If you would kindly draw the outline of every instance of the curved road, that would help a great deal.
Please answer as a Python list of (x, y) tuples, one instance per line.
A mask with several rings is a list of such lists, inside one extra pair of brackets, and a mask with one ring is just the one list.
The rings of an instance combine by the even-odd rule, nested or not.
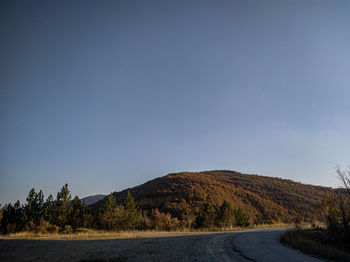
[(297, 261), (310, 262), (320, 262), (320, 260), (284, 246), (279, 241), (282, 232), (288, 228), (274, 228), (233, 232), (207, 233), (182, 233), (156, 232), (130, 233), (128, 239), (82, 240), (30, 240), (8, 239), (0, 239), (0, 261), (79, 261), (83, 259), (126, 257), (130, 261), (210, 261), (265, 262), (293, 262)]
[(296, 261), (315, 262), (320, 262), (321, 260), (305, 254), (293, 249), (289, 248), (285, 246), (280, 243), (280, 238), (285, 228), (277, 228), (273, 229), (269, 229), (239, 233), (237, 235), (232, 241), (232, 245), (235, 249), (237, 251), (246, 258), (246, 261), (251, 261), (262, 262), (266, 261), (277, 262), (292, 262)]

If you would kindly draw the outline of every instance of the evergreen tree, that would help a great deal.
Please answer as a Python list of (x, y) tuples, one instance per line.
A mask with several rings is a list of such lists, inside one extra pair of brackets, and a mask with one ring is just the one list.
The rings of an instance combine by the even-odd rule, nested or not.
[(43, 215), (43, 208), (44, 196), (42, 190), (41, 190), (37, 193), (36, 193), (34, 188), (32, 188), (29, 193), (26, 199), (26, 203), (24, 207), (24, 221), (28, 227), (30, 224), (39, 225), (40, 221)]
[(131, 194), (129, 190), (128, 191), (126, 197), (122, 204), (124, 208), (124, 229), (133, 229), (137, 226), (138, 218), (138, 214), (137, 209), (135, 204), (134, 199)]
[(56, 222), (55, 215), (55, 201), (53, 200), (53, 196), (50, 194), (48, 198), (46, 200), (43, 205), (43, 217), (44, 219), (52, 224), (53, 224)]
[(0, 203), (0, 224), (1, 226), (2, 215), (3, 211), (2, 213), (2, 208)]
[(217, 211), (215, 207), (210, 203), (206, 203), (204, 206), (204, 207), (201, 212), (197, 215), (196, 220), (196, 226), (202, 228), (208, 228), (212, 227), (216, 224), (217, 218)]
[(43, 218), (44, 212), (44, 205), (43, 207), (44, 201), (44, 195), (41, 189), (38, 193), (36, 193), (34, 201), (35, 205), (34, 206), (34, 215), (33, 220), (34, 224), (39, 225), (42, 218)]
[(105, 229), (115, 229), (117, 228), (117, 224), (118, 216), (116, 208), (117, 206), (116, 200), (112, 193), (108, 196), (106, 201), (101, 209), (99, 216), (99, 222), (101, 227)]
[(19, 201), (18, 201), (13, 205), (10, 203), (5, 205), (2, 209), (2, 216), (0, 228), (1, 228), (1, 232), (5, 234), (17, 232), (21, 231), (24, 229), (25, 221), (23, 220), (24, 214), (23, 209)]
[(234, 211), (229, 202), (225, 200), (224, 201), (221, 207), (220, 208), (220, 214), (219, 221), (220, 225), (224, 227), (228, 227), (234, 225), (235, 223)]
[(29, 193), (26, 199), (26, 204), (24, 210), (24, 217), (25, 223), (29, 225), (30, 222), (34, 220), (35, 205), (36, 205), (35, 200), (36, 193), (34, 188), (32, 188), (29, 192)]
[(82, 203), (82, 218), (81, 227), (83, 227), (88, 228), (92, 226), (93, 221), (93, 217), (91, 213), (91, 210), (86, 204), (84, 200)]
[(68, 188), (68, 184), (65, 184), (61, 189), (61, 191), (57, 193), (56, 203), (55, 208), (55, 214), (56, 224), (62, 228), (72, 222), (69, 220), (72, 208), (71, 201), (71, 196), (70, 192)]
[(244, 227), (249, 226), (250, 222), (249, 221), (249, 217), (244, 211), (244, 210), (239, 207), (235, 209), (234, 208), (234, 213), (236, 224), (237, 226)]
[(71, 224), (73, 228), (84, 227), (88, 227), (91, 223), (91, 216), (89, 210), (89, 209), (85, 203), (85, 201), (83, 202), (82, 203), (78, 196), (75, 196), (73, 200), (72, 201), (72, 207), (71, 220), (72, 224)]

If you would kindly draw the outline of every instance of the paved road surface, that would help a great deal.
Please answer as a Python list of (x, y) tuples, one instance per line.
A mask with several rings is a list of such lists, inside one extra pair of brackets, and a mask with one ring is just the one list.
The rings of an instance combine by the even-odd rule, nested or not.
[(127, 257), (129, 261), (223, 261), (252, 262), (250, 261), (263, 262), (267, 261), (290, 262), (295, 262), (299, 261), (308, 262), (320, 262), (320, 260), (304, 254), (300, 252), (286, 247), (280, 244), (279, 240), (281, 233), (287, 228), (270, 228), (270, 229), (251, 231), (208, 233), (183, 233), (179, 236), (164, 237), (167, 233), (153, 233), (152, 237), (146, 234), (147, 238), (95, 240), (9, 240), (0, 239), (0, 261), (80, 261), (81, 259), (96, 258)]
[(247, 261), (252, 261), (263, 262), (267, 261), (276, 262), (291, 262), (295, 261), (316, 262), (320, 262), (321, 260), (312, 257), (304, 254), (296, 250), (289, 248), (285, 246), (280, 243), (280, 237), (285, 228), (276, 228), (273, 229), (254, 231), (236, 234), (233, 240), (232, 245), (236, 250), (246, 257)]

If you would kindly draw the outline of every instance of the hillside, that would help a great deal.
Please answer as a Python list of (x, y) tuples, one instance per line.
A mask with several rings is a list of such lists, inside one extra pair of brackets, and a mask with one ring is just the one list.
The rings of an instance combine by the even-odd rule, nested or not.
[[(125, 196), (129, 189), (139, 207), (146, 210), (157, 208), (161, 211), (170, 213), (174, 216), (181, 217), (181, 214), (190, 210), (195, 213), (207, 202), (221, 205), (224, 200), (228, 201), (234, 206), (243, 208), (252, 218), (259, 218), (266, 222), (273, 221), (278, 221), (291, 222), (295, 216), (299, 215), (303, 216), (306, 220), (318, 219), (317, 205), (320, 203), (325, 193), (330, 193), (334, 189), (318, 186), (308, 185), (284, 179), (254, 175), (249, 175), (231, 171), (207, 171), (203, 172), (190, 172), (174, 173), (155, 179), (143, 184), (120, 192), (113, 193), (119, 204)], [(97, 208), (103, 205), (104, 199), (91, 206)]]
[(95, 203), (100, 200), (106, 197), (107, 196), (102, 194), (98, 194), (96, 195), (88, 196), (81, 199), (81, 203), (82, 202), (86, 201), (85, 202), (86, 205), (90, 205)]

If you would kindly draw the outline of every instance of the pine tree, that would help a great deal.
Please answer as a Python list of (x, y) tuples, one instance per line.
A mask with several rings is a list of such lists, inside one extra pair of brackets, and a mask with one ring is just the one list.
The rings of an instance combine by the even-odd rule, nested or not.
[(220, 213), (219, 222), (221, 226), (227, 227), (231, 226), (235, 224), (234, 210), (233, 209), (228, 201), (224, 200), (224, 201), (221, 207), (220, 208)]
[(1, 226), (1, 221), (3, 216), (2, 215), (3, 213), (1, 203), (0, 205), (0, 224)]
[(206, 203), (204, 206), (204, 207), (201, 212), (197, 215), (196, 220), (196, 226), (202, 228), (208, 228), (212, 227), (216, 224), (217, 218), (217, 208), (210, 203)]
[(18, 201), (13, 205), (10, 203), (5, 205), (2, 209), (2, 217), (0, 227), (2, 233), (6, 234), (10, 233), (17, 232), (24, 230), (25, 221), (24, 220), (24, 212), (22, 207), (19, 201)]
[(249, 216), (244, 212), (244, 210), (239, 207), (234, 209), (234, 213), (236, 224), (237, 226), (244, 227), (248, 226), (250, 224), (249, 220)]
[(133, 229), (137, 226), (138, 218), (137, 213), (137, 209), (135, 204), (134, 199), (131, 194), (129, 190), (128, 191), (126, 197), (122, 204), (124, 208), (124, 229)]
[(116, 200), (112, 193), (108, 196), (106, 201), (101, 209), (99, 216), (99, 222), (101, 227), (105, 229), (116, 229), (117, 227), (117, 222), (118, 216), (116, 208), (117, 206)]
[(34, 206), (34, 215), (33, 220), (34, 224), (39, 225), (42, 218), (43, 218), (44, 210), (44, 205), (43, 207), (44, 201), (44, 195), (41, 189), (38, 193), (36, 193), (34, 201), (35, 205)]
[(91, 213), (91, 210), (86, 204), (84, 200), (82, 203), (82, 219), (81, 226), (87, 228), (91, 227), (93, 222), (93, 217)]
[(55, 215), (55, 201), (53, 200), (53, 196), (50, 194), (48, 198), (46, 200), (43, 205), (43, 217), (44, 219), (52, 224), (53, 224), (56, 222)]
[(69, 221), (69, 216), (71, 213), (72, 206), (71, 205), (71, 196), (70, 192), (68, 188), (68, 184), (65, 184), (61, 189), (61, 191), (57, 193), (56, 203), (55, 208), (55, 214), (56, 224), (59, 226), (63, 227), (71, 223), (71, 221)]
[(88, 227), (91, 223), (91, 219), (92, 219), (89, 208), (86, 206), (85, 201), (83, 202), (82, 203), (78, 196), (75, 196), (73, 200), (72, 201), (72, 211), (70, 220), (72, 224), (71, 224), (73, 228), (84, 227)]
[(34, 188), (32, 188), (29, 192), (29, 193), (26, 199), (26, 204), (24, 210), (24, 219), (26, 224), (29, 225), (29, 223), (33, 221), (34, 220), (35, 204), (36, 206), (35, 199), (36, 193)]

